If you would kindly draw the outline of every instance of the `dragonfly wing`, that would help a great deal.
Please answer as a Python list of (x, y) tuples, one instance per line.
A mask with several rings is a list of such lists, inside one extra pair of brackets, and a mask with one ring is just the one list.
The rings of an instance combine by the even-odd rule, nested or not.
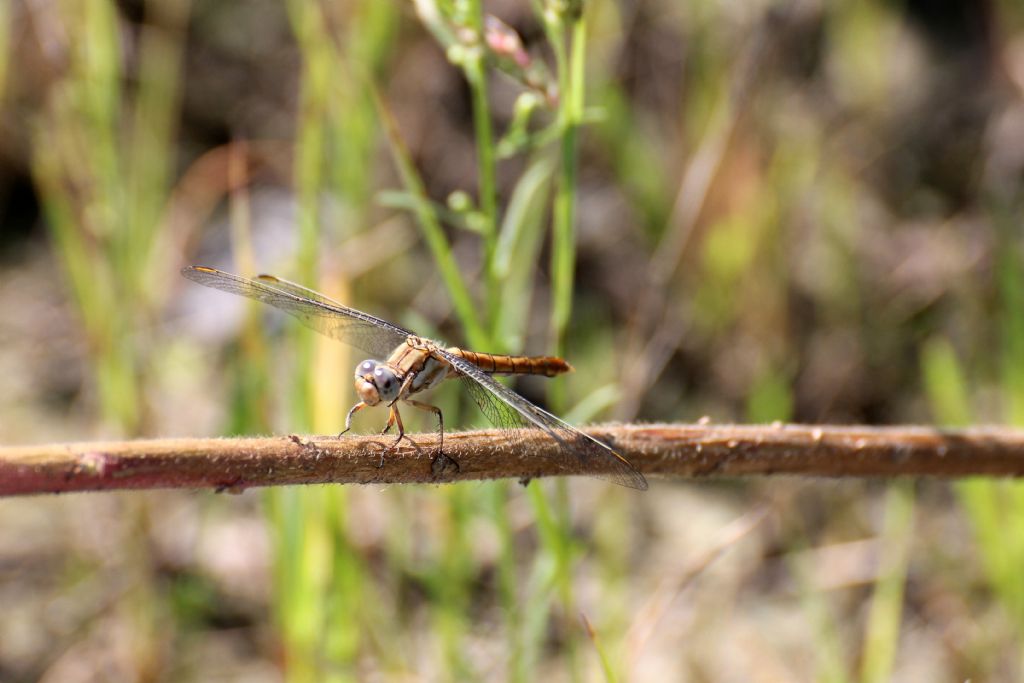
[(369, 353), (374, 359), (384, 359), (412, 333), (398, 326), (365, 313), (347, 307), (324, 296), (293, 283), (270, 276), (261, 276), (257, 281), (203, 266), (189, 266), (181, 270), (183, 276), (202, 285), (269, 304), (293, 316), (306, 326), (332, 338), (348, 343)]
[(525, 429), (540, 429), (563, 446), (562, 453), (554, 464), (567, 474), (583, 474), (608, 480), (621, 485), (642, 490), (649, 488), (646, 479), (631, 463), (607, 445), (580, 431), (496, 381), (492, 377), (464, 359), (439, 349), (439, 353), (457, 370), (468, 391), (486, 417), (513, 443), (519, 443), (525, 435)]

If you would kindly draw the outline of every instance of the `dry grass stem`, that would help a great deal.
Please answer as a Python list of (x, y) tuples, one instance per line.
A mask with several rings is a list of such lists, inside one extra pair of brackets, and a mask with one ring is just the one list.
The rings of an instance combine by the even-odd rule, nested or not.
[[(163, 488), (209, 488), (234, 491), (256, 486), (326, 483), (434, 483), (503, 478), (532, 478), (571, 474), (561, 462), (558, 443), (538, 433), (514, 449), (496, 430), (446, 433), (444, 458), (436, 458), (437, 435), (417, 433), (390, 450), (393, 438), (372, 436), (231, 438), (227, 439), (164, 439), (10, 447), (0, 448), (0, 496), (95, 490)], [(760, 475), (793, 475), (827, 477), (966, 476), (1024, 476), (1024, 431), (1002, 428), (952, 430), (918, 427), (763, 425), (731, 426), (664, 424), (594, 426), (588, 433), (612, 445), (648, 477), (682, 479)]]

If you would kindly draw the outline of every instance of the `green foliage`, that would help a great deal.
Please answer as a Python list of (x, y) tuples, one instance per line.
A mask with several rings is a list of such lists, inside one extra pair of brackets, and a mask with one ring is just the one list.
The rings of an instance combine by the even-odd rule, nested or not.
[[(936, 273), (941, 257), (914, 271), (925, 244), (894, 239), (912, 231), (906, 205), (925, 196), (886, 198), (888, 180), (923, 162), (893, 132), (939, 124), (919, 113), (902, 120), (889, 104), (910, 85), (896, 78), (929, 51), (898, 38), (911, 25), (897, 8), (877, 2), (821, 7), (820, 34), (793, 40), (816, 54), (814, 74), (764, 55), (750, 84), (741, 73), (748, 48), (724, 44), (735, 18), (715, 3), (650, 7), (537, 0), (529, 16), (539, 37), (528, 49), (512, 27), (487, 16), (481, 0), (415, 0), (420, 26), (396, 3), (361, 0), (341, 6), (290, 0), (284, 6), (299, 65), (294, 131), (283, 162), (294, 202), (297, 249), (290, 277), (317, 288), (350, 293), (335, 260), (342, 244), (361, 233), (376, 248), (379, 209), (408, 214), (418, 229), (398, 267), (372, 268), (355, 287), (383, 300), (396, 291), (421, 310), (416, 294), (445, 300), (427, 314), (401, 313), (429, 334), (450, 305), (458, 342), (484, 350), (519, 353), (542, 325), (545, 353), (566, 354), (583, 371), (551, 383), (547, 404), (573, 422), (595, 419), (626, 398), (660, 416), (760, 421), (865, 416), (963, 425), (1000, 419), (1024, 426), (1024, 266), (1020, 259), (1019, 190), (985, 186), (955, 218), (995, 242), (991, 273)], [(369, 669), (384, 676), (531, 681), (555, 669), (568, 680), (628, 678), (634, 620), (646, 618), (652, 583), (667, 582), (689, 551), (665, 522), (694, 490), (666, 485), (646, 500), (642, 525), (626, 492), (602, 489), (595, 501), (573, 501), (560, 481), (377, 491), (371, 516), (362, 491), (334, 487), (270, 491), (262, 499), (271, 531), (274, 621), (288, 681), (361, 680)], [(177, 143), (190, 4), (146, 2), (136, 35), (110, 0), (61, 2), (64, 59), (31, 121), (31, 167), (49, 234), (86, 338), (99, 411), (112, 431), (148, 432), (154, 369), (165, 346), (156, 330), (182, 253), (196, 240), (169, 227), (177, 168), (192, 161)], [(917, 558), (947, 551), (912, 542), (930, 519), (915, 508), (940, 486), (899, 482), (881, 496), (837, 506), (826, 489), (821, 516), (790, 532), (785, 526), (803, 511), (778, 504), (781, 531), (765, 532), (792, 557), (837, 543), (833, 536), (868, 536), (879, 555), (861, 602), (822, 591), (805, 567), (785, 563), (781, 602), (803, 604), (805, 658), (816, 681), (878, 681), (896, 678), (906, 649), (908, 580), (916, 581)], [(335, 373), (318, 341), (302, 328), (270, 340), (255, 308), (227, 353), (226, 434), (336, 430), (350, 364)], [(964, 574), (940, 573), (970, 610), (966, 660), (993, 661), (1023, 634), (1024, 486), (976, 479), (954, 486), (978, 551), (950, 561)], [(465, 88), (465, 122), (472, 131), (472, 187), (442, 187), (407, 143), (400, 119), (439, 106), (435, 101), (398, 104), (391, 69), (424, 28)], [(186, 576), (171, 583), (162, 609), (151, 577), (139, 587), (138, 630), (151, 634), (166, 611), (176, 632), (198, 633), (219, 598), (207, 577)], [(593, 254), (579, 254), (583, 181), (596, 201), (598, 227), (606, 209), (639, 229), (597, 236)], [(245, 195), (229, 182), (233, 250), (240, 268), (253, 268)], [(16, 80), (9, 4), (0, 3), (0, 102)], [(627, 386), (635, 360), (619, 341), (627, 334), (640, 340), (630, 349), (665, 361), (632, 396)], [(693, 678), (714, 679), (692, 639), (682, 639), (678, 659)], [(646, 277), (682, 225), (679, 254), (651, 292)], [(449, 427), (473, 424), (466, 399), (439, 395)], [(653, 295), (667, 302), (651, 332), (629, 318)], [(686, 614), (729, 613), (730, 604), (701, 595), (684, 601)], [(483, 623), (504, 650), (488, 667), (476, 653)], [(1020, 8), (1005, 0), (990, 9), (1001, 27), (1021, 21)], [(990, 611), (1004, 613), (1011, 635), (984, 633)], [(775, 557), (750, 559), (750, 576), (773, 576)], [(847, 528), (844, 517), (878, 508), (878, 522)], [(764, 490), (752, 484), (731, 502), (740, 508)], [(630, 70), (647, 56), (670, 75)], [(912, 215), (941, 236), (948, 219)], [(795, 38), (765, 21), (772, 46)], [(694, 164), (708, 183), (683, 186)], [(590, 637), (578, 618), (583, 608), (595, 622)], [(743, 595), (773, 590), (759, 577)], [(954, 256), (976, 246), (955, 242)]]
[(54, 85), (34, 127), (32, 169), (51, 233), (79, 311), (95, 364), (96, 380), (104, 419), (124, 433), (140, 433), (146, 418), (141, 386), (149, 361), (146, 346), (135, 332), (161, 303), (157, 283), (169, 273), (160, 261), (162, 214), (175, 158), (174, 136), (177, 123), (181, 45), (188, 7), (181, 1), (162, 4), (160, 26), (147, 29), (139, 35), (137, 85), (131, 93), (124, 90), (117, 10), (113, 2), (101, 1), (68, 4), (65, 18), (78, 29), (68, 33), (68, 67)]

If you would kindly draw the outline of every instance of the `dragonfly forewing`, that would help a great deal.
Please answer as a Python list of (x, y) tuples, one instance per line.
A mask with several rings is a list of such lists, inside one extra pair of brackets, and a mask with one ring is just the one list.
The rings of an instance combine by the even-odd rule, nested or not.
[(261, 276), (256, 281), (214, 269), (200, 266), (188, 266), (181, 273), (189, 279), (206, 286), (266, 303), (291, 315), (308, 327), (325, 335), (352, 345), (369, 353), (374, 358), (385, 358), (412, 333), (396, 325), (362, 312), (347, 307), (305, 287), (273, 276)]

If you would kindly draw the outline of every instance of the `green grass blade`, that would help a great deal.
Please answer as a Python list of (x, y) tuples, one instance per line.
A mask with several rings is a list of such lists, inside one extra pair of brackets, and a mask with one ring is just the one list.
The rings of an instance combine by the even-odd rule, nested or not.
[(801, 606), (812, 625), (815, 636), (812, 650), (817, 664), (814, 680), (823, 683), (852, 683), (845, 662), (847, 657), (841, 632), (836, 619), (831, 613), (827, 597), (814, 583), (813, 579), (809, 574), (809, 567), (802, 566), (796, 559), (799, 555), (794, 547), (790, 554), (789, 568), (797, 583)]
[[(956, 488), (961, 503), (971, 520), (979, 553), (988, 579), (1004, 604), (1016, 615), (1020, 615), (1024, 601), (1020, 580), (1020, 568), (1019, 557), (1007, 542), (1007, 524), (1015, 523), (1008, 513), (1004, 499), (1006, 483), (974, 478), (959, 483)], [(951, 345), (946, 340), (933, 340), (925, 347), (922, 359), (925, 388), (934, 413), (941, 424), (959, 426), (970, 424), (972, 417), (967, 398), (967, 385)]]
[(878, 683), (891, 680), (897, 647), (899, 641), (905, 583), (913, 534), (914, 506), (915, 495), (912, 482), (897, 482), (889, 485), (886, 496), (884, 527), (881, 536), (881, 570), (871, 601), (863, 649), (860, 681), (864, 683)]
[(603, 678), (607, 683), (615, 683), (618, 679), (613, 666), (610, 654), (596, 630), (584, 614), (580, 614), (584, 627), (598, 655), (601, 667)]
[(527, 320), (536, 274), (535, 266), (541, 247), (545, 217), (544, 211), (548, 200), (553, 163), (549, 160), (541, 159), (530, 165), (518, 182), (509, 201), (498, 242), (494, 267), (501, 289), (502, 305), (496, 313), (495, 337), (500, 349), (518, 352), (522, 350), (527, 331), (524, 324)]

